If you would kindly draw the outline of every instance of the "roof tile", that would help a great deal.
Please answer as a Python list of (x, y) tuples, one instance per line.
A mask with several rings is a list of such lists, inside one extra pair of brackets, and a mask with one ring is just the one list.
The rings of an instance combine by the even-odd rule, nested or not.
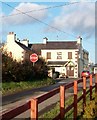
[(78, 48), (77, 41), (61, 41), (55, 42), (57, 41), (51, 41), (50, 43), (48, 40), (46, 44), (32, 44), (31, 50), (32, 49), (33, 51), (34, 49), (37, 54), (41, 54), (41, 49), (77, 49)]

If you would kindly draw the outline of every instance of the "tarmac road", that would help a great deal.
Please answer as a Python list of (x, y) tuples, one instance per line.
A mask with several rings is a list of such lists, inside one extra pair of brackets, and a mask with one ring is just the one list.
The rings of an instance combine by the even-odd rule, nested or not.
[(64, 84), (68, 83), (66, 82), (67, 80), (60, 79), (62, 80), (57, 79), (57, 81), (56, 79), (57, 83), (53, 85), (43, 87), (39, 88), (29, 89), (31, 90), (26, 90), (13, 94), (5, 96), (2, 96), (2, 106), (15, 102), (25, 98), (31, 97), (35, 96), (34, 97), (38, 95), (40, 95), (49, 91), (53, 89), (58, 87), (63, 84)]

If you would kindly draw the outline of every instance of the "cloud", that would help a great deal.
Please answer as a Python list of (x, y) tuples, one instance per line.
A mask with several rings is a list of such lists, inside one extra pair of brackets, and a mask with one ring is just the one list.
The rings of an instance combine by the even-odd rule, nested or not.
[[(38, 11), (37, 12), (38, 9), (42, 9), (46, 7), (45, 5), (40, 5), (32, 3), (21, 3), (16, 7), (15, 8), (12, 12), (11, 12), (9, 17), (3, 17), (3, 23), (7, 25), (20, 25), (34, 23), (38, 21), (36, 20), (35, 19), (37, 19), (41, 20), (45, 18), (46, 18), (47, 14), (47, 10), (42, 10)], [(23, 14), (26, 12), (27, 12), (29, 13), (25, 13), (28, 15)], [(36, 10), (36, 11), (34, 11), (32, 10)], [(20, 12), (21, 10), (22, 12), (23, 13)], [(33, 12), (28, 12), (31, 11)], [(17, 14), (20, 13), (22, 14)], [(18, 15), (13, 15), (16, 14)], [(32, 18), (36, 18), (34, 19)], [(11, 16), (12, 15), (14, 16)]]
[[(53, 19), (50, 23), (50, 25), (63, 31), (73, 33), (77, 35), (84, 35), (85, 37), (89, 37), (94, 33), (95, 25), (95, 4), (93, 3), (87, 3), (81, 2), (83, 3), (77, 3), (66, 7), (66, 6), (62, 8), (61, 14)], [(48, 28), (47, 29), (49, 32), (53, 30), (49, 28)]]

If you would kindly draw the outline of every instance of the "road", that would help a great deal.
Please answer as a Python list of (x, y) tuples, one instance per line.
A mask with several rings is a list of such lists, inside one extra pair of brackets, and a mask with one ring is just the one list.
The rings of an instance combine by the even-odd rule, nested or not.
[(7, 104), (15, 102), (25, 98), (32, 97), (34, 97), (40, 95), (49, 91), (60, 86), (60, 85), (69, 83), (70, 82), (74, 81), (74, 79), (66, 78), (68, 79), (57, 79), (56, 82), (57, 80), (56, 84), (52, 85), (39, 88), (35, 88), (33, 89), (27, 90), (10, 95), (4, 96), (3, 95), (2, 99), (3, 103), (2, 101), (2, 106), (7, 105)]
[[(65, 79), (57, 79), (57, 83), (53, 85), (47, 87), (43, 87), (41, 88), (28, 90), (21, 92), (8, 96), (6, 96), (2, 97), (3, 102), (2, 105), (2, 110), (3, 112), (13, 108), (24, 103), (25, 103), (31, 99), (31, 98), (36, 97), (48, 92), (49, 91), (60, 86), (60, 85), (67, 84), (74, 81), (76, 79), (72, 79), (69, 78)], [(56, 95), (51, 98), (50, 98), (44, 102), (41, 103), (41, 105), (40, 103), (38, 107), (39, 111), (39, 115), (41, 115), (44, 111), (49, 110), (49, 107), (50, 109), (52, 105), (53, 107), (57, 101), (58, 103), (59, 99), (59, 94), (56, 94)], [(30, 112), (29, 110), (24, 113), (16, 117), (17, 118), (28, 118), (30, 116)], [(67, 97), (72, 94), (73, 94), (73, 90), (68, 91), (68, 94), (66, 94)]]

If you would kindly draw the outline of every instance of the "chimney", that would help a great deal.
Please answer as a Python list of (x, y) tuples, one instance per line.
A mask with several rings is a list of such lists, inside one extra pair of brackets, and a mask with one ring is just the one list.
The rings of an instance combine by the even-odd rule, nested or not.
[(29, 41), (30, 40), (24, 39), (21, 41), (20, 40), (21, 43), (28, 47)]
[(48, 39), (46, 36), (44, 39), (43, 37), (43, 44), (46, 44)]
[(9, 35), (14, 34), (14, 32), (9, 32)]
[(15, 32), (9, 32), (7, 36), (7, 43), (11, 43), (15, 42), (16, 38), (16, 34), (13, 33)]
[(77, 43), (80, 45), (82, 45), (82, 39), (80, 35), (77, 40)]
[(77, 40), (77, 42), (79, 50), (79, 58), (83, 58), (83, 51), (82, 42), (82, 38), (79, 36)]

